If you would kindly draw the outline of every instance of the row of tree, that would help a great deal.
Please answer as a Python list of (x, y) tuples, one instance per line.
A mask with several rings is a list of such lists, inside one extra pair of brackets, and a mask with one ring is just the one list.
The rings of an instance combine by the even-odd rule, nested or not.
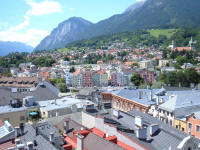
[(191, 68), (189, 69), (181, 70), (167, 73), (165, 72), (161, 74), (160, 75), (158, 79), (159, 81), (163, 82), (168, 85), (173, 86), (179, 86), (181, 85), (183, 87), (190, 87), (191, 83), (192, 84), (198, 85), (196, 84), (200, 83), (200, 75), (195, 69)]

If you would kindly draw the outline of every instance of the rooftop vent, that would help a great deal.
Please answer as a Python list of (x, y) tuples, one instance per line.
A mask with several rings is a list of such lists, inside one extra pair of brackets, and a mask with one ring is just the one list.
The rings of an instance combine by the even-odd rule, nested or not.
[(15, 139), (15, 141), (16, 145), (17, 145), (21, 144), (21, 140), (19, 139)]
[(136, 116), (135, 119), (135, 125), (141, 128), (142, 128), (144, 124), (143, 119), (142, 117), (138, 116)]
[(16, 150), (15, 147), (9, 147), (8, 150)]
[(144, 92), (140, 91), (138, 93), (138, 98), (141, 99), (142, 99), (142, 95), (143, 93)]
[(64, 123), (65, 132), (68, 133), (69, 129), (69, 121), (67, 119)]
[(136, 136), (138, 139), (145, 140), (147, 139), (147, 128), (143, 128), (141, 129), (137, 129), (136, 132)]
[(54, 133), (52, 131), (49, 136), (49, 140), (52, 144), (54, 141)]
[(25, 144), (19, 144), (16, 146), (17, 150), (25, 150)]
[(117, 110), (113, 109), (112, 112), (113, 112), (113, 116), (117, 118), (117, 120), (120, 116), (120, 112)]
[(34, 145), (33, 142), (27, 142), (27, 144), (28, 150), (33, 150), (34, 149)]
[(153, 136), (159, 129), (159, 125), (157, 124), (152, 124), (151, 126), (150, 124), (150, 128), (149, 131), (151, 136)]
[(77, 134), (77, 150), (84, 150), (84, 136), (80, 135), (82, 134)]

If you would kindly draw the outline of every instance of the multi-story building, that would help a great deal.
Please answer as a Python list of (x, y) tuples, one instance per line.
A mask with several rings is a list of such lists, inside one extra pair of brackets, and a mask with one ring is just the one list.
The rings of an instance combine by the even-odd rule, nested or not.
[(195, 136), (195, 137), (200, 139), (200, 111), (196, 112), (195, 112), (188, 116), (186, 118), (187, 125), (186, 126), (186, 133), (191, 134), (189, 135)]
[(155, 78), (155, 72), (154, 71), (150, 71), (150, 70), (145, 69), (140, 71), (139, 72), (140, 76), (144, 79), (144, 82), (148, 84), (149, 83), (153, 83)]
[(115, 72), (114, 71), (111, 75), (111, 82), (110, 80), (111, 86), (117, 86), (118, 85), (117, 82), (117, 73)]
[[(121, 111), (128, 112), (126, 111), (136, 110), (140, 111), (144, 113), (148, 113), (151, 108), (154, 108), (151, 106), (158, 105), (164, 101), (168, 100), (167, 99), (167, 97), (161, 96), (163, 95), (159, 95), (160, 91), (159, 89), (151, 90), (146, 89), (140, 90), (123, 89), (121, 90), (110, 92), (106, 92), (102, 93), (102, 98), (103, 102), (111, 102), (113, 108)], [(159, 96), (160, 96), (160, 101), (159, 99), (158, 95)], [(155, 111), (154, 109), (153, 111)]]
[(35, 89), (38, 84), (38, 79), (35, 77), (4, 77), (0, 78), (0, 87), (2, 87), (11, 88), (13, 92), (17, 92), (18, 90), (18, 92), (31, 91)]
[(41, 68), (38, 74), (38, 77), (42, 78), (43, 81), (48, 81), (50, 78), (50, 70), (48, 68), (44, 67), (45, 68)]
[(82, 87), (83, 80), (82, 79), (82, 74), (80, 69), (79, 69), (75, 71), (73, 75), (73, 86), (76, 87)]
[(67, 85), (70, 86), (74, 85), (73, 84), (73, 73), (68, 73), (64, 75), (65, 80)]
[(138, 64), (141, 69), (146, 69), (152, 67), (152, 62), (149, 60), (143, 60), (145, 61), (140, 61)]
[(82, 75), (82, 79), (83, 77), (82, 82), (83, 82), (82, 85), (84, 87), (93, 87), (93, 80), (92, 75), (93, 77), (93, 72), (91, 71), (87, 71), (87, 70), (83, 72)]
[(101, 71), (94, 72), (93, 76), (93, 80), (94, 86), (100, 87), (104, 87), (108, 86), (108, 78), (107, 73), (103, 70), (99, 70)]
[(186, 131), (186, 117), (194, 112), (200, 111), (200, 107), (199, 100), (200, 94), (198, 90), (197, 91), (193, 90), (188, 90), (190, 91), (173, 91), (171, 94), (170, 92), (168, 93), (169, 97), (169, 100), (159, 106), (158, 105), (159, 111), (159, 112), (158, 116), (160, 120), (166, 123), (174, 126), (178, 129), (182, 131)]

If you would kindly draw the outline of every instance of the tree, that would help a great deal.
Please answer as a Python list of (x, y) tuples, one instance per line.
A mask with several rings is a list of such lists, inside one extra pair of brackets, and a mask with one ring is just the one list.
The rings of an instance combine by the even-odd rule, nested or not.
[(182, 66), (186, 61), (185, 57), (181, 56), (178, 56), (176, 59), (178, 65)]
[(69, 71), (70, 73), (74, 73), (75, 72), (75, 68), (73, 67), (71, 67)]
[(144, 79), (139, 75), (141, 74), (135, 74), (131, 77), (131, 82), (136, 86), (140, 86), (143, 82), (144, 84)]
[(162, 58), (167, 59), (167, 53), (168, 55), (167, 50), (164, 50), (162, 54)]
[(60, 91), (60, 92), (64, 93), (67, 92), (67, 87), (65, 83), (60, 83), (59, 82), (58, 87)]
[(0, 75), (7, 77), (12, 77), (12, 75), (9, 69), (7, 69)]
[(190, 85), (190, 83), (198, 84), (200, 77), (200, 76), (196, 71), (194, 68), (190, 68), (185, 70), (185, 74), (187, 81), (189, 87)]
[(137, 67), (138, 65), (139, 64), (135, 62), (130, 65), (133, 67)]
[(170, 72), (170, 74), (169, 72), (165, 81), (166, 84), (170, 84), (172, 86), (177, 86), (177, 83), (176, 72)]

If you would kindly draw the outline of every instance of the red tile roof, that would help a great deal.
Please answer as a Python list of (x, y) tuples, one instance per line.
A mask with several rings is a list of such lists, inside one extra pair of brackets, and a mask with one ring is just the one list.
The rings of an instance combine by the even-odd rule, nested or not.
[(182, 50), (188, 51), (192, 50), (189, 48), (191, 47), (176, 47), (175, 50), (180, 51), (184, 51)]

